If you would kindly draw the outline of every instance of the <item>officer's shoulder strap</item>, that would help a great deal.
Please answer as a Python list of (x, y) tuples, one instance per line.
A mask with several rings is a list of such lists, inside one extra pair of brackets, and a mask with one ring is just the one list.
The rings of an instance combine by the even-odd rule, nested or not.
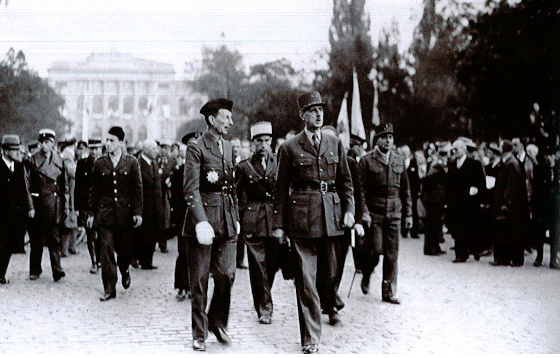
[(249, 168), (258, 179), (260, 180), (262, 177), (256, 170), (252, 164), (250, 160), (250, 158), (244, 160)]

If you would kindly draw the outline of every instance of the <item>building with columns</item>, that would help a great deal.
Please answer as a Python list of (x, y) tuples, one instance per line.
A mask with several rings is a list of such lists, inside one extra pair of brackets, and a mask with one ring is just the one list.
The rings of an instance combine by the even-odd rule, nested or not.
[(70, 123), (66, 133), (84, 140), (94, 137), (103, 137), (110, 127), (116, 125), (123, 127), (128, 144), (135, 144), (147, 138), (158, 140), (162, 139), (177, 140), (177, 130), (187, 121), (201, 117), (198, 111), (207, 100), (206, 96), (194, 92), (185, 81), (176, 79), (173, 65), (165, 63), (137, 58), (127, 54), (113, 53), (94, 53), (84, 62), (75, 63), (61, 62), (54, 63), (48, 70), (50, 84), (65, 100), (63, 115)]

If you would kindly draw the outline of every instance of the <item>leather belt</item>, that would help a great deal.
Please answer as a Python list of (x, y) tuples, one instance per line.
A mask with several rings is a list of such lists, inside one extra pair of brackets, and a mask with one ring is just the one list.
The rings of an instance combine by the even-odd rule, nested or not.
[(211, 194), (231, 195), (234, 195), (233, 187), (229, 186), (223, 186), (221, 187), (221, 191), (219, 190), (201, 190), (200, 193)]
[(336, 192), (336, 188), (334, 183), (330, 183), (323, 181), (318, 182), (314, 181), (299, 181), (292, 183), (292, 189), (295, 191), (318, 191), (322, 193), (331, 192)]

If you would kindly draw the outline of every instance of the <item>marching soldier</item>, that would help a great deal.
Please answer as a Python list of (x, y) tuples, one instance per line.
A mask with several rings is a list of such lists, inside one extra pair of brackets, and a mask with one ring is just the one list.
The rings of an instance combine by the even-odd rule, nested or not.
[[(279, 150), (278, 176), (275, 190), (274, 205), (273, 236), (281, 240), (287, 235), (291, 242), (295, 257), (295, 279), (302, 349), (305, 354), (317, 353), (321, 334), (321, 305), (325, 308), (331, 322), (339, 321), (336, 308), (337, 242), (344, 233), (344, 228), (354, 226), (354, 204), (352, 182), (345, 151), (340, 140), (336, 137), (320, 132), (323, 125), (323, 111), (325, 104), (317, 91), (302, 94), (298, 99), (300, 115), (305, 124), (303, 131), (282, 144)], [(323, 290), (320, 302), (318, 290)]]
[[(122, 288), (129, 289), (131, 281), (129, 269), (132, 239), (132, 229), (139, 227), (142, 223), (143, 195), (141, 178), (138, 161), (132, 156), (125, 153), (123, 149), (124, 132), (122, 128), (116, 126), (109, 129), (106, 141), (107, 154), (101, 157), (95, 161), (92, 174), (92, 185), (89, 197), (87, 227), (92, 228), (95, 224), (98, 235), (98, 241), (100, 245), (102, 277), (104, 294), (99, 301), (105, 301), (116, 298), (117, 266), (121, 273)], [(115, 251), (118, 255), (115, 262)]]
[(401, 215), (405, 215), (405, 225), (407, 229), (412, 227), (411, 199), (404, 157), (392, 150), (394, 141), (393, 136), (393, 129), (391, 124), (385, 124), (376, 135), (374, 140), (377, 144), (377, 148), (362, 157), (359, 163), (359, 177), (363, 195), (373, 223), (366, 233), (364, 249), (369, 251), (370, 259), (364, 261), (362, 270), (363, 274), (361, 287), (364, 294), (368, 293), (371, 274), (378, 263), (380, 254), (384, 256), (383, 263), (382, 301), (398, 305), (400, 301), (396, 298), (397, 268), (399, 230)]
[(270, 122), (258, 122), (251, 126), (250, 131), (254, 149), (252, 157), (242, 161), (236, 166), (235, 175), (241, 221), (242, 230), (247, 248), (250, 280), (254, 304), (261, 324), (270, 324), (273, 311), (273, 305), (271, 290), (275, 275), (279, 269), (279, 252), (280, 242), (272, 236), (273, 197), (277, 167), (275, 157), (272, 153), (272, 126)]
[[(235, 276), (236, 241), (239, 230), (239, 217), (233, 177), (233, 152), (231, 144), (223, 138), (233, 124), (231, 110), (234, 103), (226, 98), (208, 101), (199, 112), (204, 115), (208, 128), (200, 138), (187, 146), (187, 151), (184, 172), (184, 194), (187, 205), (183, 234), (187, 237), (188, 253), (188, 270), (192, 299), (191, 306), (193, 350), (203, 351), (207, 348), (205, 342), (209, 330), (215, 334), (219, 342), (226, 344), (232, 343), (226, 331), (229, 315), (231, 291)], [(208, 313), (206, 314), (208, 282), (211, 272), (214, 282), (214, 292)]]
[(67, 175), (63, 160), (54, 149), (56, 133), (50, 129), (42, 129), (39, 133), (40, 150), (30, 158), (30, 190), (32, 194), (36, 211), (30, 232), (30, 280), (37, 280), (42, 272), (41, 264), (43, 251), (43, 244), (46, 243), (49, 249), (53, 278), (56, 283), (66, 275), (60, 264), (60, 230), (68, 213), (69, 208), (68, 197)]

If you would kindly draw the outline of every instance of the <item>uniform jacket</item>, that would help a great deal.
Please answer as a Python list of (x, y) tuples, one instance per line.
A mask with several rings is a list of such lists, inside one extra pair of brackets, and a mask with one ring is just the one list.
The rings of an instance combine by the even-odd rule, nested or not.
[(412, 217), (411, 200), (408, 178), (405, 168), (404, 157), (391, 150), (389, 158), (389, 162), (385, 163), (384, 159), (378, 150), (373, 150), (362, 157), (359, 163), (359, 172), (360, 182), (365, 202), (374, 222), (377, 222), (386, 218), (392, 220), (400, 220), (402, 216), (408, 217)]
[(512, 155), (499, 165), (499, 170), (497, 174), (495, 187), (493, 192), (492, 205), (492, 215), (494, 220), (511, 219), (515, 223), (521, 224), (523, 216), (526, 212), (527, 198), (525, 183), (525, 177), (524, 172), (516, 158)]
[(36, 211), (34, 220), (38, 223), (61, 224), (66, 218), (69, 206), (67, 194), (68, 194), (67, 173), (62, 159), (58, 153), (53, 151), (48, 161), (45, 155), (40, 151), (31, 157), (30, 162), (31, 171), (30, 176), (30, 191), (33, 197), (34, 205)]
[[(280, 228), (289, 236), (304, 238), (314, 238), (343, 235), (343, 213), (348, 212), (355, 213), (355, 206), (353, 194), (352, 180), (346, 157), (346, 153), (339, 139), (323, 132), (318, 153), (303, 130), (298, 135), (283, 143), (279, 150), (279, 159), (277, 180), (275, 190), (273, 229)], [(311, 190), (296, 190), (302, 186), (309, 186)], [(322, 193), (319, 189), (321, 181), (325, 190)]]
[(14, 248), (19, 245), (25, 233), (25, 224), (28, 213), (33, 207), (33, 202), (28, 187), (24, 166), (22, 163), (14, 162), (14, 171), (13, 174), (2, 159), (0, 160), (0, 246), (4, 246), (4, 249)]
[(132, 217), (138, 215), (142, 216), (143, 208), (143, 196), (142, 181), (138, 161), (133, 156), (123, 153), (116, 167), (114, 167), (108, 154), (101, 157), (95, 161), (92, 176), (92, 185), (89, 198), (89, 213), (94, 216), (94, 223), (98, 226), (102, 225), (107, 226), (130, 226), (133, 224)]
[(81, 159), (77, 162), (74, 194), (75, 200), (74, 204), (77, 211), (82, 211), (86, 212), (88, 208), (88, 204), (89, 192), (91, 185), (91, 177), (93, 169), (95, 159), (90, 156), (89, 157)]
[(207, 220), (213, 228), (216, 238), (231, 238), (237, 235), (237, 224), (239, 217), (234, 178), (233, 149), (230, 142), (223, 140), (223, 156), (220, 152), (217, 141), (207, 130), (203, 135), (194, 142), (188, 145), (184, 170), (184, 183), (183, 188), (184, 196), (187, 206), (183, 231), (183, 235), (195, 236), (195, 225)]
[(143, 196), (142, 227), (155, 226), (163, 229), (164, 219), (164, 203), (163, 199), (161, 175), (159, 174), (157, 164), (152, 161), (152, 165), (148, 164), (141, 156), (138, 161), (139, 163), (142, 179)]
[(273, 204), (275, 184), (275, 180), (277, 172), (277, 165), (275, 155), (269, 155), (266, 164), (266, 170), (264, 170), (260, 161), (260, 157), (253, 156), (240, 162), (235, 168), (235, 172), (236, 188), (238, 197), (241, 220), (241, 226), (244, 233), (260, 237), (272, 237)]

